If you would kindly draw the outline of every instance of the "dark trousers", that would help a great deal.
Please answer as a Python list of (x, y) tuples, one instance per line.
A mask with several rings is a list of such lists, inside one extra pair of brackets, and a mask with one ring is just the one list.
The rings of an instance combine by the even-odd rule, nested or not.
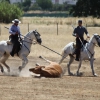
[(11, 41), (13, 44), (12, 54), (14, 54), (18, 52), (18, 48), (20, 43), (19, 43), (18, 39), (18, 35), (12, 35), (10, 36), (11, 40)]
[[(76, 59), (79, 59), (80, 56), (80, 50), (81, 50), (82, 44), (81, 41), (84, 42), (84, 38), (83, 37), (79, 37), (79, 38), (78, 37), (76, 38), (76, 50), (75, 50), (75, 53), (76, 53)], [(79, 39), (80, 38), (80, 39)], [(81, 41), (80, 40), (81, 40)]]

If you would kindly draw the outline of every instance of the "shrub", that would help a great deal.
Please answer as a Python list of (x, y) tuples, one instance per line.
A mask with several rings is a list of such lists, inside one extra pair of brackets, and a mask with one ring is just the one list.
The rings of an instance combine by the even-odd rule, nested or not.
[(20, 17), (21, 17), (23, 13), (22, 10), (19, 9), (16, 5), (12, 5), (7, 2), (1, 2), (0, 5), (0, 21), (2, 21), (4, 23), (9, 23), (13, 20), (12, 19), (18, 18), (16, 19), (20, 19)]

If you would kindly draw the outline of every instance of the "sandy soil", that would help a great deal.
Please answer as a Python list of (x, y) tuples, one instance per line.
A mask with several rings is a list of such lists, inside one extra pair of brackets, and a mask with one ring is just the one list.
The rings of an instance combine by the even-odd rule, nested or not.
[[(89, 65), (89, 62), (83, 62), (83, 64), (80, 71), (84, 74), (80, 77), (74, 76), (68, 76), (68, 75), (67, 71), (66, 74), (61, 78), (38, 78), (34, 77), (34, 74), (30, 73), (28, 70), (29, 68), (34, 67), (36, 62), (43, 64), (47, 64), (45, 61), (41, 60), (38, 58), (29, 57), (29, 62), (27, 66), (20, 72), (18, 70), (18, 66), (22, 65), (20, 59), (16, 58), (10, 58), (7, 62), (11, 69), (11, 73), (7, 73), (6, 67), (4, 74), (0, 73), (0, 100), (100, 100), (100, 77), (92, 77), (91, 69)], [(100, 72), (99, 59), (96, 59), (97, 60), (94, 62), (96, 74), (100, 75)], [(78, 64), (77, 62), (74, 62), (71, 67), (71, 71), (74, 73), (76, 72)], [(58, 62), (60, 60), (56, 60), (53, 58), (47, 58), (50, 60)], [(65, 60), (62, 65), (62, 67), (65, 67), (66, 65), (67, 60)]]

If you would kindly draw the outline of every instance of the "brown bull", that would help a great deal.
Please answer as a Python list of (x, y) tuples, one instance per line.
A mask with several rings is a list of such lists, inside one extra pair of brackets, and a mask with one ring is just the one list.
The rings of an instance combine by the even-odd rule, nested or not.
[(40, 56), (40, 58), (44, 59), (45, 60), (50, 64), (46, 66), (40, 66), (38, 63), (37, 66), (34, 68), (29, 69), (29, 71), (30, 71), (36, 74), (40, 74), (41, 77), (60, 77), (62, 74), (62, 69), (60, 65), (58, 63), (47, 60), (44, 58)]

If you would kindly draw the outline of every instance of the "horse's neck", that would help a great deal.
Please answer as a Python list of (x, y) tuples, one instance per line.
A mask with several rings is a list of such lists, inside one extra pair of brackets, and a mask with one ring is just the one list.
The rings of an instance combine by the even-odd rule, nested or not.
[(87, 43), (86, 47), (87, 46), (86, 48), (92, 53), (94, 53), (94, 49), (95, 45), (93, 44), (92, 39), (88, 42), (90, 43)]
[(28, 47), (30, 49), (32, 44), (32, 40), (30, 40), (31, 38), (29, 34), (27, 34), (24, 39), (23, 41), (24, 45)]

